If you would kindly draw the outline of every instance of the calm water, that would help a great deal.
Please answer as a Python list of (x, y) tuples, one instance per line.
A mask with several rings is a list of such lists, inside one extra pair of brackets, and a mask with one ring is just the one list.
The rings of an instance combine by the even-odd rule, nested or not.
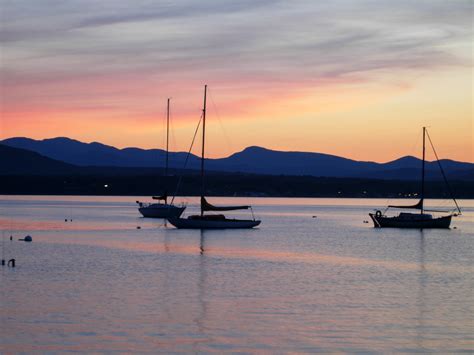
[[(263, 220), (260, 229), (235, 231), (193, 231), (177, 230), (161, 221), (139, 218), (133, 197), (0, 197), (0, 224), (4, 233), (5, 259), (16, 258), (17, 268), (0, 268), (1, 306), (0, 352), (126, 351), (131, 352), (309, 352), (470, 352), (474, 350), (473, 289), (474, 201), (459, 201), (466, 211), (462, 217), (454, 219), (452, 230), (415, 230), (375, 229), (363, 222), (374, 208), (386, 205), (387, 200), (323, 199), (249, 199), (211, 198), (212, 203), (253, 203), (256, 216)], [(33, 236), (33, 244), (16, 241), (27, 233)], [(189, 212), (196, 209), (196, 199), (187, 199)]]

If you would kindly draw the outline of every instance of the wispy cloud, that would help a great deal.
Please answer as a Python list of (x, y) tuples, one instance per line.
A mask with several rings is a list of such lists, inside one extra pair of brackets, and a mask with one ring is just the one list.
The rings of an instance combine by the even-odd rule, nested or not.
[(280, 95), (313, 90), (326, 86), (377, 81), (388, 71), (394, 77), (446, 68), (472, 65), (472, 19), (473, 3), (469, 0), (442, 1), (438, 0), (408, 1), (375, 0), (303, 1), (209, 0), (137, 1), (119, 0), (2, 0), (0, 39), (2, 43), (1, 83), (4, 89), (3, 111), (17, 111), (24, 108), (73, 110), (104, 106), (127, 111), (150, 111), (156, 109), (156, 97), (173, 95), (190, 96), (198, 85), (207, 82), (219, 87), (228, 106), (237, 105), (254, 97), (254, 103), (273, 95), (276, 101)]
[(95, 1), (4, 1), (1, 37), (4, 42), (5, 69), (26, 68), (57, 69), (56, 62), (63, 62), (63, 70), (119, 70), (143, 67), (160, 69), (161, 65), (175, 64), (178, 72), (181, 65), (188, 63), (184, 70), (207, 70), (211, 69), (263, 71), (286, 69), (290, 73), (304, 64), (310, 72), (326, 74), (327, 69), (333, 73), (377, 69), (384, 66), (419, 66), (421, 57), (427, 65), (459, 64), (460, 58), (454, 58), (445, 44), (469, 39), (472, 34), (471, 25), (472, 1), (447, 2), (434, 0), (418, 2), (404, 1), (343, 1), (325, 2), (303, 1), (287, 2), (265, 1)]

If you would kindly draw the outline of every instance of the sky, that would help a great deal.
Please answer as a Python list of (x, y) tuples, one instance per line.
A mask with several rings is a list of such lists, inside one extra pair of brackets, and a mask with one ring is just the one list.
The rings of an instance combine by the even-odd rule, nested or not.
[(277, 150), (322, 152), (360, 160), (384, 162), (406, 155), (420, 156), (422, 127), (427, 126), (441, 157), (474, 163), (473, 144), (473, 2), (469, 0), (326, 1), (190, 0), (157, 1), (147, 0), (1, 0), (0, 59), (0, 139), (22, 136), (38, 139), (65, 136), (86, 142), (96, 141), (118, 147), (164, 148), (166, 99), (171, 96), (172, 135), (171, 150), (187, 151), (202, 110), (204, 84), (209, 85), (206, 149), (210, 157), (222, 157), (255, 145)]

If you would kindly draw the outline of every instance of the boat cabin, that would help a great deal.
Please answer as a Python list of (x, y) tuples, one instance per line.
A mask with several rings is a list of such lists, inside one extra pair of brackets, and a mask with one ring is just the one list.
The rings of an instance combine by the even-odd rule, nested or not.
[(433, 218), (431, 214), (427, 214), (411, 213), (407, 213), (403, 212), (399, 214), (398, 218), (406, 220), (430, 220)]

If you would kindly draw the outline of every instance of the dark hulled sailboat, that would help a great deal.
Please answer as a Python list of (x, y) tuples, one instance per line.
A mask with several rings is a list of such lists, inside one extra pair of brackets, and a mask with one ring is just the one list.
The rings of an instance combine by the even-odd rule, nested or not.
[[(154, 218), (166, 218), (175, 216), (178, 217), (182, 214), (186, 207), (184, 206), (176, 206), (172, 204), (168, 204), (168, 194), (166, 190), (164, 194), (160, 196), (154, 196), (151, 198), (160, 202), (154, 203), (148, 203), (136, 201), (139, 207), (138, 209), (141, 214), (145, 217)], [(168, 97), (167, 104), (167, 124), (166, 147), (165, 177), (165, 180), (168, 176), (169, 164), (169, 131), (170, 109), (170, 100)]]
[(206, 117), (206, 107), (207, 85), (205, 85), (204, 92), (204, 100), (202, 118), (202, 144), (201, 167), (201, 191), (200, 208), (201, 210), (199, 215), (192, 215), (185, 218), (181, 218), (178, 216), (169, 217), (168, 221), (177, 228), (182, 229), (248, 229), (258, 226), (261, 222), (260, 220), (250, 219), (246, 220), (242, 219), (233, 219), (227, 218), (222, 214), (205, 214), (205, 212), (216, 211), (230, 211), (247, 209), (251, 209), (251, 206), (215, 206), (209, 203), (205, 197), (205, 171), (204, 167), (205, 159), (205, 139)]
[[(416, 204), (407, 206), (389, 205), (383, 213), (379, 210), (374, 213), (368, 213), (374, 223), (374, 227), (379, 228), (389, 227), (396, 228), (415, 228), (419, 229), (430, 228), (449, 228), (453, 216), (460, 214), (462, 213), (450, 189), (449, 191), (456, 207), (457, 212), (430, 210), (424, 209), (425, 191), (425, 143), (427, 134), (436, 156), (441, 172), (446, 184), (449, 189), (449, 185), (434, 148), (425, 126), (423, 128), (423, 142), (422, 165), (421, 192), (420, 199)], [(396, 216), (389, 217), (384, 214), (390, 208), (419, 210), (419, 213), (411, 213), (403, 212)], [(433, 215), (424, 212), (447, 212), (450, 214), (440, 217), (433, 217)]]

